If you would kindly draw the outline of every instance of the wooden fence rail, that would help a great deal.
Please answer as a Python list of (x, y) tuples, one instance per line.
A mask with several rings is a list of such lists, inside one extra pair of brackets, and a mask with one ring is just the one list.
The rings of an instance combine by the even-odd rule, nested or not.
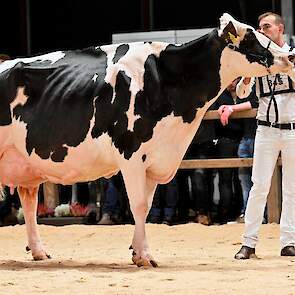
[[(253, 163), (253, 158), (224, 158), (222, 159), (193, 159), (183, 160), (179, 168), (180, 169), (212, 168), (232, 168), (247, 167), (251, 167)], [(268, 195), (267, 207), (268, 215), (268, 222), (270, 223), (274, 222), (279, 224), (281, 209), (281, 185), (282, 187), (280, 169), (281, 163), (281, 159), (279, 158), (276, 165), (272, 178), (271, 186), (270, 191)], [(231, 119), (242, 118), (251, 118), (256, 117), (257, 109), (253, 109), (251, 110), (234, 113), (232, 114)], [(218, 111), (208, 111), (204, 118), (206, 120), (219, 119)]]

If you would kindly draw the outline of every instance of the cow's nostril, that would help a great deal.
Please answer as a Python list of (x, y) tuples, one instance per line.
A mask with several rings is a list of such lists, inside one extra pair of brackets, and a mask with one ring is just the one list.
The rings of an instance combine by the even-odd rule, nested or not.
[(295, 63), (295, 55), (289, 55), (288, 58), (290, 62)]

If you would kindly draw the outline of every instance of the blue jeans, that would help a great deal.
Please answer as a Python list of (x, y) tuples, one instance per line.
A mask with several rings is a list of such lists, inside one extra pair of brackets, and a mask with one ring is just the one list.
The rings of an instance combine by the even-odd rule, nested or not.
[(106, 213), (110, 215), (114, 215), (119, 214), (120, 209), (119, 204), (119, 193), (113, 182), (113, 179), (109, 179), (108, 182), (108, 186), (106, 191), (105, 196), (104, 202), (102, 208), (102, 214), (104, 214)]
[[(243, 206), (241, 212), (243, 214), (245, 213), (246, 207), (248, 201), (249, 195), (250, 190), (253, 184), (251, 179), (252, 173), (252, 168), (250, 167), (240, 167), (239, 170), (239, 178), (241, 182), (243, 197)], [(249, 158), (253, 157), (254, 149), (254, 138), (247, 138), (243, 137), (240, 142), (239, 144), (238, 151), (238, 156), (241, 158)]]
[(171, 218), (175, 215), (176, 211), (176, 208), (178, 200), (178, 189), (176, 177), (174, 177), (170, 182), (164, 185), (159, 185), (155, 193), (152, 205), (150, 212), (150, 216), (157, 217), (161, 217), (161, 215), (165, 218)]
[[(238, 168), (218, 168), (219, 183), (218, 183), (220, 198), (218, 206), (218, 218), (220, 223), (225, 223), (229, 221), (237, 218), (240, 214), (243, 201), (242, 190), (240, 182), (238, 178)], [(235, 139), (226, 137), (220, 137), (216, 145), (216, 153), (219, 158), (230, 158), (237, 157), (237, 152), (239, 144), (239, 139)]]

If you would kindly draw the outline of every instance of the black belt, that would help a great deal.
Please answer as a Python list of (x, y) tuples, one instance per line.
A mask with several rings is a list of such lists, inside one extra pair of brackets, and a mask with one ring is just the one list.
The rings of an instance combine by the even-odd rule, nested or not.
[(285, 130), (291, 130), (295, 129), (295, 123), (275, 123), (264, 121), (258, 120), (257, 123), (258, 125), (269, 126), (267, 127), (272, 127)]

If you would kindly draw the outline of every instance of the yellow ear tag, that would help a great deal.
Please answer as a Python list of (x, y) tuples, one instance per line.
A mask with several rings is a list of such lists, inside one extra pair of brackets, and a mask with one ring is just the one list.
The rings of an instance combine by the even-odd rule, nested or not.
[(231, 43), (234, 43), (238, 41), (238, 35), (236, 38), (232, 33), (228, 32), (229, 39), (233, 42)]

